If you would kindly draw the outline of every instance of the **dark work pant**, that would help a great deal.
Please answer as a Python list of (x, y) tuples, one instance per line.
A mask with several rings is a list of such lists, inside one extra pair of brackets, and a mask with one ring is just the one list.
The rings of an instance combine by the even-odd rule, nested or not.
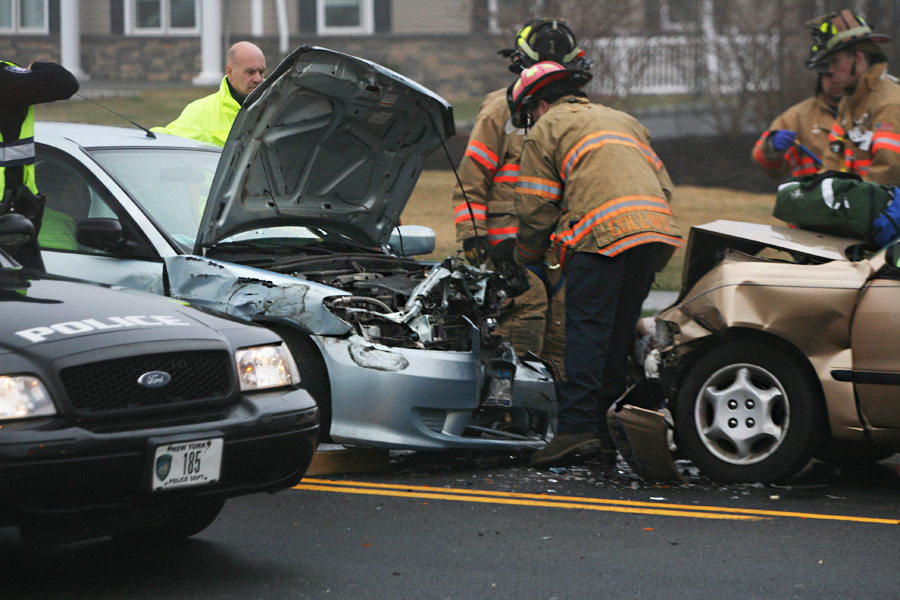
[(564, 357), (567, 379), (562, 388), (559, 410), (558, 433), (598, 433), (602, 438), (611, 442), (606, 426), (606, 410), (625, 391), (627, 358), (633, 344), (637, 322), (640, 317), (642, 305), (652, 284), (663, 244), (653, 243), (637, 246), (614, 257), (607, 257), (597, 253), (577, 252), (568, 257), (566, 268), (565, 326), (566, 344)]

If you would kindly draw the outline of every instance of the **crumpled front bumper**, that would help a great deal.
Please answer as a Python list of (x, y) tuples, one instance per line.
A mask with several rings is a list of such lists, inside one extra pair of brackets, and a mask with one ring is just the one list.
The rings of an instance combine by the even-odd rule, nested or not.
[(483, 410), (508, 412), (511, 419), (527, 418), (538, 415), (555, 420), (557, 406), (554, 379), (546, 367), (538, 362), (517, 360), (511, 406), (484, 407), (481, 400), (486, 379), (484, 368), (476, 353), (396, 348), (374, 344), (358, 336), (343, 338), (313, 336), (322, 353), (330, 376), (332, 398), (351, 399), (355, 401), (332, 402), (331, 436), (336, 442), (348, 445), (418, 450), (447, 450), (451, 449), (512, 450), (540, 447), (547, 443), (544, 435), (527, 436), (509, 435), (497, 430), (483, 431), (478, 429), (477, 414)]

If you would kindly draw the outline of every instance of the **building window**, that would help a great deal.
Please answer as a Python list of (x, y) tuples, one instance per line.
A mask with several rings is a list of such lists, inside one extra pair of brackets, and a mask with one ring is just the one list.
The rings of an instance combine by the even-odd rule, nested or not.
[(695, 31), (700, 29), (700, 17), (699, 4), (698, 0), (662, 0), (660, 3), (660, 26), (663, 31), (674, 32)]
[(37, 34), (45, 34), (49, 32), (48, 23), (48, 13), (47, 0), (0, 0), (0, 31), (8, 33)]
[(316, 12), (317, 20), (317, 30), (320, 35), (372, 34), (374, 29), (373, 6), (373, 0), (317, 0)]
[(125, 4), (126, 10), (127, 33), (139, 35), (194, 35), (199, 34), (199, 0), (127, 0)]

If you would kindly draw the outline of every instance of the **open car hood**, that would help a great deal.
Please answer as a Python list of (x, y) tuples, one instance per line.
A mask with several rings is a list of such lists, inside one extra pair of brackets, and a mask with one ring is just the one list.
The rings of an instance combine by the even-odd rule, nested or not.
[(246, 100), (228, 136), (210, 191), (194, 252), (243, 231), (275, 226), (297, 225), (338, 230), (364, 245), (381, 246), (386, 243), (416, 183), (426, 156), (454, 133), (452, 107), (439, 96), (416, 83), (375, 63), (320, 47), (302, 46), (289, 55)]

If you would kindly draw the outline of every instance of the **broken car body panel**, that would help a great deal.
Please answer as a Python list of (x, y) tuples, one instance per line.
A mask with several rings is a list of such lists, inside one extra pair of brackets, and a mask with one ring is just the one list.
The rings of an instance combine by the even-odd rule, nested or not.
[[(900, 443), (900, 412), (896, 407), (897, 384), (885, 386), (885, 376), (900, 371), (900, 354), (890, 346), (900, 328), (896, 315), (900, 300), (900, 284), (884, 272), (884, 251), (863, 257), (858, 241), (784, 227), (718, 221), (692, 229), (685, 262), (684, 287), (674, 305), (657, 316), (656, 342), (663, 347), (651, 356), (648, 374), (658, 369), (669, 388), (667, 396), (669, 403), (690, 366), (727, 339), (751, 339), (780, 348), (793, 356), (800, 368), (812, 374), (820, 389), (815, 392), (824, 399), (831, 439), (854, 444), (879, 443), (889, 448)], [(653, 472), (664, 473), (671, 459), (658, 456), (665, 434), (658, 430), (658, 439), (631, 450)], [(634, 447), (634, 442), (630, 423), (620, 424)]]

